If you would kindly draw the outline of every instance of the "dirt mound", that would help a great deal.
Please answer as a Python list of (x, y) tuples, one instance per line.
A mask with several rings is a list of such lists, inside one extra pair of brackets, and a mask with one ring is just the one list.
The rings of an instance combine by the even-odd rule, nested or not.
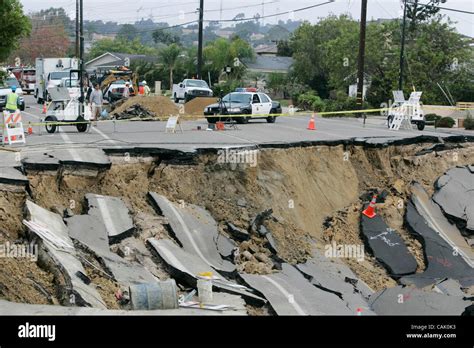
[(203, 115), (204, 109), (206, 107), (211, 104), (218, 103), (217, 98), (213, 97), (198, 97), (200, 98), (195, 98), (185, 104), (185, 113), (188, 115)]
[(158, 116), (166, 116), (178, 114), (179, 110), (176, 106), (168, 97), (158, 96), (136, 96), (130, 98), (123, 103), (119, 106), (114, 109), (110, 114), (115, 115), (122, 113), (127, 109), (137, 104)]

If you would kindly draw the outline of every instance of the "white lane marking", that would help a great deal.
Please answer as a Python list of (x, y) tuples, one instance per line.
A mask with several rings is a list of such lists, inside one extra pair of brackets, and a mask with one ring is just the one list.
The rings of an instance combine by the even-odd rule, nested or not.
[[(82, 160), (80, 156), (77, 151), (73, 148), (67, 148), (67, 150), (75, 162), (82, 162)], [(71, 144), (73, 143), (67, 134), (68, 133), (58, 131), (61, 137), (64, 141), (67, 144)]]
[(104, 199), (103, 197), (97, 196), (96, 195), (97, 204), (101, 215), (107, 230), (111, 231), (114, 237), (115, 236), (119, 234), (119, 233), (114, 223), (107, 205), (105, 204)]
[(111, 141), (109, 142), (117, 143), (117, 141), (111, 138), (101, 131), (96, 127), (92, 127), (92, 130), (96, 132), (100, 135), (105, 139)]
[[(197, 276), (190, 271), (176, 258), (172, 252), (167, 249), (164, 245), (160, 246), (159, 245), (155, 245), (155, 247), (159, 249), (170, 262), (169, 263), (173, 265), (177, 268), (185, 272), (194, 277), (196, 277)], [(156, 244), (154, 243), (152, 242), (152, 244)]]
[[(289, 298), (293, 296), (292, 295), (285, 290), (282, 286), (275, 281), (269, 277), (265, 275), (262, 275), (263, 279), (264, 278), (275, 286), (285, 297), (285, 298), (289, 300)], [(293, 301), (289, 301), (289, 302), (293, 307), (299, 315), (308, 315), (294, 299), (294, 297), (293, 297)]]
[[(415, 198), (419, 203), (419, 207), (425, 214), (425, 218), (430, 226), (434, 230), (453, 248), (453, 250), (457, 251), (465, 261), (472, 269), (474, 264), (472, 259), (463, 251), (463, 247), (456, 244), (437, 222), (435, 218), (431, 214), (428, 207), (421, 199)], [(427, 215), (428, 219), (426, 219)]]
[(222, 268), (218, 266), (217, 266), (208, 260), (207, 259), (202, 253), (196, 243), (191, 233), (182, 217), (179, 212), (174, 206), (174, 204), (169, 201), (167, 202), (177, 219), (179, 223), (182, 227), (184, 231), (191, 243), (196, 252), (200, 257), (203, 260), (208, 264), (218, 269)]

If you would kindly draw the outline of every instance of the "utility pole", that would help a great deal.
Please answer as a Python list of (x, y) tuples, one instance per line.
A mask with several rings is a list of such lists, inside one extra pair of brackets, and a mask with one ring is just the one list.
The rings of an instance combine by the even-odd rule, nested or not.
[(204, 0), (200, 0), (199, 17), (199, 24), (198, 45), (198, 52), (197, 73), (197, 77), (198, 79), (202, 79), (202, 63), (203, 35), (203, 24), (204, 4)]
[(80, 116), (84, 118), (84, 107), (83, 109), (84, 101), (84, 87), (83, 74), (84, 66), (83, 62), (84, 58), (84, 43), (83, 20), (83, 0), (79, 0), (80, 2), (80, 47), (79, 68), (80, 72), (79, 73), (80, 85), (79, 83), (80, 89)]
[[(360, 110), (363, 106), (363, 99), (364, 77), (364, 71), (365, 49), (366, 27), (367, 4), (367, 0), (362, 0), (361, 9), (360, 30), (359, 45), (358, 68), (357, 91), (357, 104)], [(364, 122), (365, 120), (365, 114), (364, 116)]]
[(79, 35), (79, 0), (76, 0), (76, 7), (75, 30), (76, 37), (75, 44), (75, 56), (76, 58), (79, 57), (80, 52)]
[(400, 57), (399, 78), (398, 90), (403, 90), (403, 79), (404, 59), (405, 38), (406, 19), (407, 9), (407, 4), (406, 0), (404, 0), (404, 10), (402, 26), (401, 44)]

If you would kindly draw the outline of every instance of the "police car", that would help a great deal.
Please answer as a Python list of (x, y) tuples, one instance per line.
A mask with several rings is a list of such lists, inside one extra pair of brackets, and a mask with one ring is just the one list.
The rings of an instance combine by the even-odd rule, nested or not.
[[(269, 123), (274, 123), (278, 114), (281, 114), (282, 110), (280, 103), (276, 101), (272, 101), (270, 97), (265, 93), (244, 91), (246, 92), (233, 92), (226, 95), (217, 103), (209, 105), (204, 109), (204, 114), (209, 123), (214, 123), (219, 120), (230, 119), (234, 120), (238, 123), (246, 123), (252, 119), (265, 119)], [(232, 115), (246, 115), (244, 116), (232, 117)]]

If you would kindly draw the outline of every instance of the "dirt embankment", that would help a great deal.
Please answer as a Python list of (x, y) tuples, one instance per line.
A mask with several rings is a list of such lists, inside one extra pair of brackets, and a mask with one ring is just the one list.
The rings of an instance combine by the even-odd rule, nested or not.
[(204, 108), (212, 104), (217, 103), (217, 98), (211, 97), (199, 97), (193, 99), (185, 104), (184, 109), (186, 115), (199, 116), (203, 115), (204, 111)]
[(158, 117), (167, 117), (171, 115), (176, 115), (179, 111), (178, 107), (172, 102), (170, 98), (162, 96), (136, 96), (128, 99), (124, 102), (115, 108), (111, 113), (111, 115), (119, 114), (123, 112), (137, 104), (141, 105), (144, 108), (153, 113)]
[[(421, 246), (402, 227), (404, 208), (411, 181), (416, 180), (431, 192), (434, 181), (450, 167), (474, 163), (474, 147), (466, 145), (459, 149), (417, 156), (413, 155), (430, 144), (369, 149), (355, 146), (325, 146), (285, 149), (259, 150), (256, 165), (219, 163), (215, 154), (200, 155), (196, 164), (160, 164), (159, 159), (134, 163), (116, 159), (110, 170), (95, 177), (64, 175), (59, 179), (56, 175), (36, 174), (29, 176), (32, 199), (45, 208), (60, 212), (69, 207), (76, 214), (85, 213), (84, 194), (95, 193), (122, 197), (128, 206), (141, 235), (151, 233), (160, 237), (168, 237), (159, 221), (155, 221), (156, 213), (147, 201), (147, 193), (151, 190), (164, 195), (173, 201), (181, 200), (202, 206), (210, 211), (222, 231), (226, 232), (226, 221), (247, 230), (254, 216), (269, 208), (273, 209), (273, 217), (264, 224), (272, 233), (278, 246), (278, 257), (290, 263), (304, 262), (311, 254), (311, 247), (322, 247), (334, 240), (339, 244), (363, 244), (358, 227), (362, 194), (371, 190), (388, 190), (385, 203), (377, 205), (378, 212), (384, 216), (389, 226), (398, 230), (419, 263), (419, 271), (424, 268)], [(362, 280), (376, 290), (396, 283), (370, 255), (366, 255), (365, 262), (343, 259)], [(26, 192), (17, 205), (10, 205), (2, 216), (0, 227), (9, 232), (6, 238), (13, 239), (22, 234), (21, 219)], [(241, 251), (251, 250), (253, 254), (269, 255), (268, 251), (262, 249), (262, 238), (255, 237), (245, 244), (239, 243)], [(3, 291), (0, 296), (9, 299), (42, 303), (35, 297), (18, 290)], [(267, 267), (244, 264), (238, 266), (249, 272), (263, 273), (271, 271)], [(3, 273), (12, 274), (20, 266), (6, 264)], [(9, 279), (4, 277), (0, 282), (4, 288), (15, 289)], [(11, 200), (7, 193), (0, 197), (5, 204)], [(33, 272), (41, 275), (42, 270), (38, 269)], [(53, 286), (52, 278), (49, 286)]]

